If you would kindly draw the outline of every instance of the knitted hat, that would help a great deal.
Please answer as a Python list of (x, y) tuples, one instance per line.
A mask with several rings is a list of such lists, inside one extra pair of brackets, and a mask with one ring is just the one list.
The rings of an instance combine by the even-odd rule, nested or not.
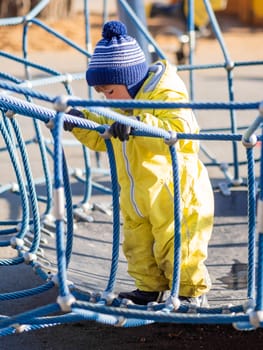
[(93, 54), (89, 63), (88, 69), (86, 73), (86, 77), (87, 81), (90, 86), (115, 84), (126, 85), (128, 89), (140, 83), (146, 76), (148, 68), (144, 54), (135, 39), (127, 35), (127, 28), (122, 22), (116, 21), (110, 21), (104, 25), (102, 33), (103, 39), (98, 42), (96, 46)]

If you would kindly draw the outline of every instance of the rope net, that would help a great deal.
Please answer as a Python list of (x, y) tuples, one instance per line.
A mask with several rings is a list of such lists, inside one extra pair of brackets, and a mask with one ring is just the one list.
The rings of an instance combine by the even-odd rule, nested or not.
[[(178, 65), (178, 71), (189, 73), (189, 86), (192, 96), (191, 103), (156, 103), (145, 101), (107, 101), (94, 99), (90, 90), (82, 97), (73, 93), (75, 86), (85, 86), (85, 65), (81, 72), (69, 72), (65, 73), (28, 59), (27, 42), (30, 32), (29, 25), (39, 26), (74, 49), (87, 62), (91, 53), (57, 32), (36, 18), (49, 2), (41, 1), (26, 17), (0, 19), (0, 25), (23, 25), (23, 58), (4, 51), (0, 52), (1, 59), (5, 62), (0, 73), (1, 147), (1, 161), (4, 171), (1, 175), (1, 195), (2, 207), (0, 264), (9, 276), (1, 288), (0, 303), (16, 303), (22, 298), (26, 298), (28, 302), (25, 310), (0, 315), (0, 336), (83, 320), (93, 320), (110, 325), (126, 327), (142, 326), (155, 322), (223, 324), (232, 324), (240, 330), (254, 329), (263, 325), (262, 254), (263, 245), (262, 206), (262, 145), (262, 137), (260, 128), (263, 120), (263, 105), (260, 100), (253, 102), (236, 102), (233, 95), (234, 67), (263, 65), (263, 61), (232, 62), (227, 51), (218, 23), (208, 0), (204, 0), (215, 36), (223, 52), (224, 62), (219, 64), (193, 65), (194, 48), (189, 34), (189, 64)], [(118, 200), (118, 182), (113, 151), (110, 139), (106, 139), (107, 157), (91, 153), (63, 131), (63, 121), (69, 121), (78, 127), (96, 131), (103, 135), (105, 127), (85, 119), (75, 118), (65, 112), (70, 107), (84, 107), (105, 117), (131, 126), (136, 136), (149, 136), (164, 139), (171, 154), (175, 185), (178, 180), (175, 141), (167, 131), (149, 126), (135, 120), (130, 120), (113, 111), (108, 107), (133, 108), (192, 108), (196, 111), (220, 112), (229, 113), (229, 127), (204, 129), (199, 135), (177, 134), (176, 139), (200, 139), (207, 167), (217, 168), (224, 178), (213, 182), (217, 201), (221, 196), (235, 198), (237, 188), (243, 187), (245, 213), (231, 215), (238, 219), (229, 225), (231, 235), (229, 242), (236, 241), (243, 246), (246, 258), (244, 281), (237, 278), (231, 282), (226, 275), (223, 282), (236, 285), (231, 290), (216, 286), (209, 308), (181, 304), (178, 298), (180, 241), (180, 213), (178, 192), (175, 187), (175, 233), (179, 238), (175, 240), (175, 258), (173, 287), (166, 303), (150, 303), (146, 306), (124, 303), (117, 298), (117, 289), (130, 288), (132, 283), (126, 273), (126, 265), (120, 249), (121, 242), (120, 231), (121, 222)], [(193, 73), (199, 70), (225, 69), (229, 92), (227, 102), (195, 102)], [(116, 5), (133, 21), (134, 27), (144, 34), (159, 57), (167, 58), (136, 15), (136, 4), (133, 9), (125, 0), (119, 0)], [(222, 147), (230, 146), (231, 152), (226, 152), (231, 158), (220, 160), (210, 154), (209, 145), (217, 143)], [(8, 279), (12, 279), (12, 271), (18, 271), (25, 278), (16, 285), (24, 287), (10, 292), (8, 285)], [(251, 121), (247, 126), (238, 127), (236, 112), (244, 111)], [(23, 68), (25, 78), (21, 78), (19, 74), (9, 73), (8, 64)], [(38, 294), (41, 298), (40, 305), (33, 307), (29, 301)], [(85, 0), (83, 14), (87, 24), (90, 13)], [(35, 286), (30, 283), (31, 271), (38, 277)], [(241, 243), (239, 231), (241, 225), (246, 232)], [(107, 19), (107, 5), (105, 1), (102, 15)], [(246, 152), (243, 160), (239, 160), (240, 148)], [(211, 262), (216, 244), (210, 247)], [(85, 29), (88, 39), (90, 29), (88, 24)], [(241, 168), (245, 169), (244, 178), (240, 174)], [(256, 217), (256, 202), (259, 213)], [(225, 242), (225, 248), (231, 243)]]

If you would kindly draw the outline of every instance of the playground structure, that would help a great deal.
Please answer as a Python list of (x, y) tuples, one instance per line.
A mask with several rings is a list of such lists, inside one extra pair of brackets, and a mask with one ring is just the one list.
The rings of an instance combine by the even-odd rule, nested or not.
[[(260, 131), (263, 115), (263, 105), (261, 101), (252, 102), (236, 102), (233, 93), (234, 67), (262, 65), (263, 61), (243, 62), (232, 62), (224, 43), (223, 37), (209, 2), (204, 0), (216, 38), (223, 52), (224, 60), (223, 64), (194, 65), (193, 21), (190, 10), (189, 21), (189, 64), (177, 68), (189, 73), (191, 104), (165, 104), (166, 108), (184, 107), (196, 110), (223, 110), (229, 112), (229, 126), (222, 130), (204, 130), (198, 135), (177, 134), (177, 138), (197, 138), (202, 141), (229, 142), (232, 146), (232, 162), (219, 161), (209, 154), (209, 149), (201, 148), (208, 160), (207, 166), (219, 168), (226, 180), (215, 185), (225, 196), (230, 195), (233, 188), (241, 185), (247, 190), (248, 222), (248, 274), (245, 303), (234, 305), (218, 305), (207, 308), (195, 308), (178, 304), (179, 269), (180, 263), (180, 212), (178, 197), (175, 203), (175, 254), (174, 279), (170, 297), (165, 304), (152, 304), (145, 307), (134, 305), (123, 305), (115, 297), (115, 283), (119, 263), (120, 223), (118, 204), (118, 186), (110, 140), (106, 140), (110, 167), (101, 166), (99, 156), (95, 155), (96, 167), (91, 166), (89, 152), (73, 141), (63, 139), (62, 126), (63, 119), (70, 120), (78, 126), (104, 132), (103, 128), (87, 120), (80, 120), (64, 113), (68, 106), (86, 107), (114, 120), (127, 123), (126, 119), (108, 109), (108, 107), (153, 107), (147, 102), (105, 101), (92, 98), (92, 91), (88, 91), (88, 100), (74, 96), (71, 87), (72, 83), (77, 80), (84, 82), (84, 72), (69, 74), (61, 74), (53, 69), (36, 64), (28, 59), (27, 40), (30, 31), (29, 24), (38, 25), (71, 46), (88, 60), (90, 53), (54, 31), (35, 17), (49, 2), (41, 1), (25, 18), (7, 19), (0, 20), (1, 25), (23, 25), (23, 59), (5, 52), (0, 52), (2, 58), (13, 61), (25, 68), (25, 80), (4, 72), (0, 72), (0, 107), (2, 116), (0, 127), (3, 140), (1, 151), (9, 156), (10, 169), (15, 173), (16, 183), (9, 183), (9, 173), (6, 179), (8, 183), (0, 186), (1, 194), (13, 192), (21, 207), (17, 220), (1, 220), (1, 250), (10, 248), (16, 253), (14, 257), (0, 259), (1, 267), (12, 266), (15, 270), (18, 265), (26, 263), (41, 277), (43, 283), (36, 288), (4, 293), (0, 294), (0, 301), (27, 298), (57, 288), (58, 293), (56, 302), (10, 316), (0, 315), (0, 334), (4, 335), (41, 328), (67, 322), (74, 322), (85, 319), (125, 327), (144, 325), (154, 322), (235, 324), (237, 329), (254, 329), (262, 326), (263, 296), (262, 284), (263, 278), (262, 253), (263, 211), (262, 202), (262, 148), (258, 157), (254, 156), (255, 146), (263, 143)], [(67, 270), (71, 262), (72, 248), (75, 238), (74, 218), (88, 222), (94, 221), (90, 210), (91, 194), (93, 188), (112, 196), (112, 207), (96, 206), (106, 215), (112, 211), (113, 222), (112, 231), (112, 253), (109, 276), (105, 288), (98, 293), (83, 291), (67, 280)], [(194, 71), (215, 68), (225, 69), (228, 86), (228, 103), (195, 102)], [(177, 186), (178, 181), (175, 145), (176, 140), (163, 130), (146, 127), (141, 122), (128, 122), (135, 130), (135, 136), (148, 135), (163, 138), (168, 144), (173, 162), (175, 193), (179, 192)], [(161, 58), (166, 57), (136, 14), (141, 3), (136, 1), (133, 10), (125, 0), (119, 0), (118, 4), (124, 12), (123, 18), (129, 17), (133, 25)], [(70, 169), (67, 165), (67, 146), (81, 151), (84, 169)], [(32, 163), (36, 154), (31, 158), (28, 152), (32, 145), (38, 145), (43, 176), (37, 179), (32, 176)], [(47, 235), (54, 244), (56, 260), (52, 267), (46, 264), (42, 245)], [(248, 126), (239, 130), (235, 112), (251, 110), (254, 118)], [(72, 203), (71, 178), (83, 185), (83, 196), (78, 204)], [(33, 123), (34, 134), (28, 139), (21, 133), (20, 122), (23, 118)], [(38, 91), (38, 87), (54, 85), (62, 85), (65, 91), (59, 95)], [(94, 173), (110, 177), (110, 188), (94, 182)], [(238, 144), (243, 144), (246, 151), (245, 162), (239, 161)], [(87, 25), (87, 39), (90, 35), (88, 23), (88, 2), (84, 1), (84, 14)], [(243, 181), (239, 173), (241, 164), (247, 169), (247, 181)], [(31, 69), (46, 73), (48, 77), (34, 78)], [(259, 175), (255, 173), (256, 163), (260, 166)], [(164, 104), (156, 103), (154, 107), (163, 108)], [(37, 192), (40, 184), (44, 193)], [(53, 174), (50, 165), (49, 156), (52, 160)], [(42, 125), (49, 127), (43, 132)], [(108, 7), (104, 1), (104, 11)], [(233, 167), (233, 175), (228, 171)]]

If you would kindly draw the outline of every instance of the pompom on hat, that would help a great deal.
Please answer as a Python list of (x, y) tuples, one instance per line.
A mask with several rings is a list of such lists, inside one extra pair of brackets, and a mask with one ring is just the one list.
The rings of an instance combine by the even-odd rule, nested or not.
[(138, 84), (145, 79), (148, 71), (148, 67), (145, 56), (143, 52), (135, 39), (127, 35), (127, 28), (121, 21), (111, 21), (106, 23), (103, 28), (102, 35), (103, 39), (98, 42), (96, 46), (93, 54), (89, 63), (88, 69), (86, 73), (86, 79), (89, 86), (108, 85), (115, 84), (126, 85), (128, 89)]

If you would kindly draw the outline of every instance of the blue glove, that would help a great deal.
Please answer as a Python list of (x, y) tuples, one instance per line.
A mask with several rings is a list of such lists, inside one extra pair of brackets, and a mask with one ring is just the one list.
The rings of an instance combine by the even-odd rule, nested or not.
[[(78, 117), (83, 118), (85, 118), (84, 114), (80, 111), (77, 109), (72, 108), (72, 109), (67, 112), (66, 114), (67, 114)], [(63, 127), (65, 131), (72, 131), (75, 126), (72, 122), (68, 121), (64, 121)]]
[(114, 122), (110, 127), (109, 129), (109, 133), (115, 138), (119, 138), (122, 142), (126, 140), (129, 140), (129, 136), (131, 132), (131, 127), (127, 125), (122, 124), (118, 122)]

